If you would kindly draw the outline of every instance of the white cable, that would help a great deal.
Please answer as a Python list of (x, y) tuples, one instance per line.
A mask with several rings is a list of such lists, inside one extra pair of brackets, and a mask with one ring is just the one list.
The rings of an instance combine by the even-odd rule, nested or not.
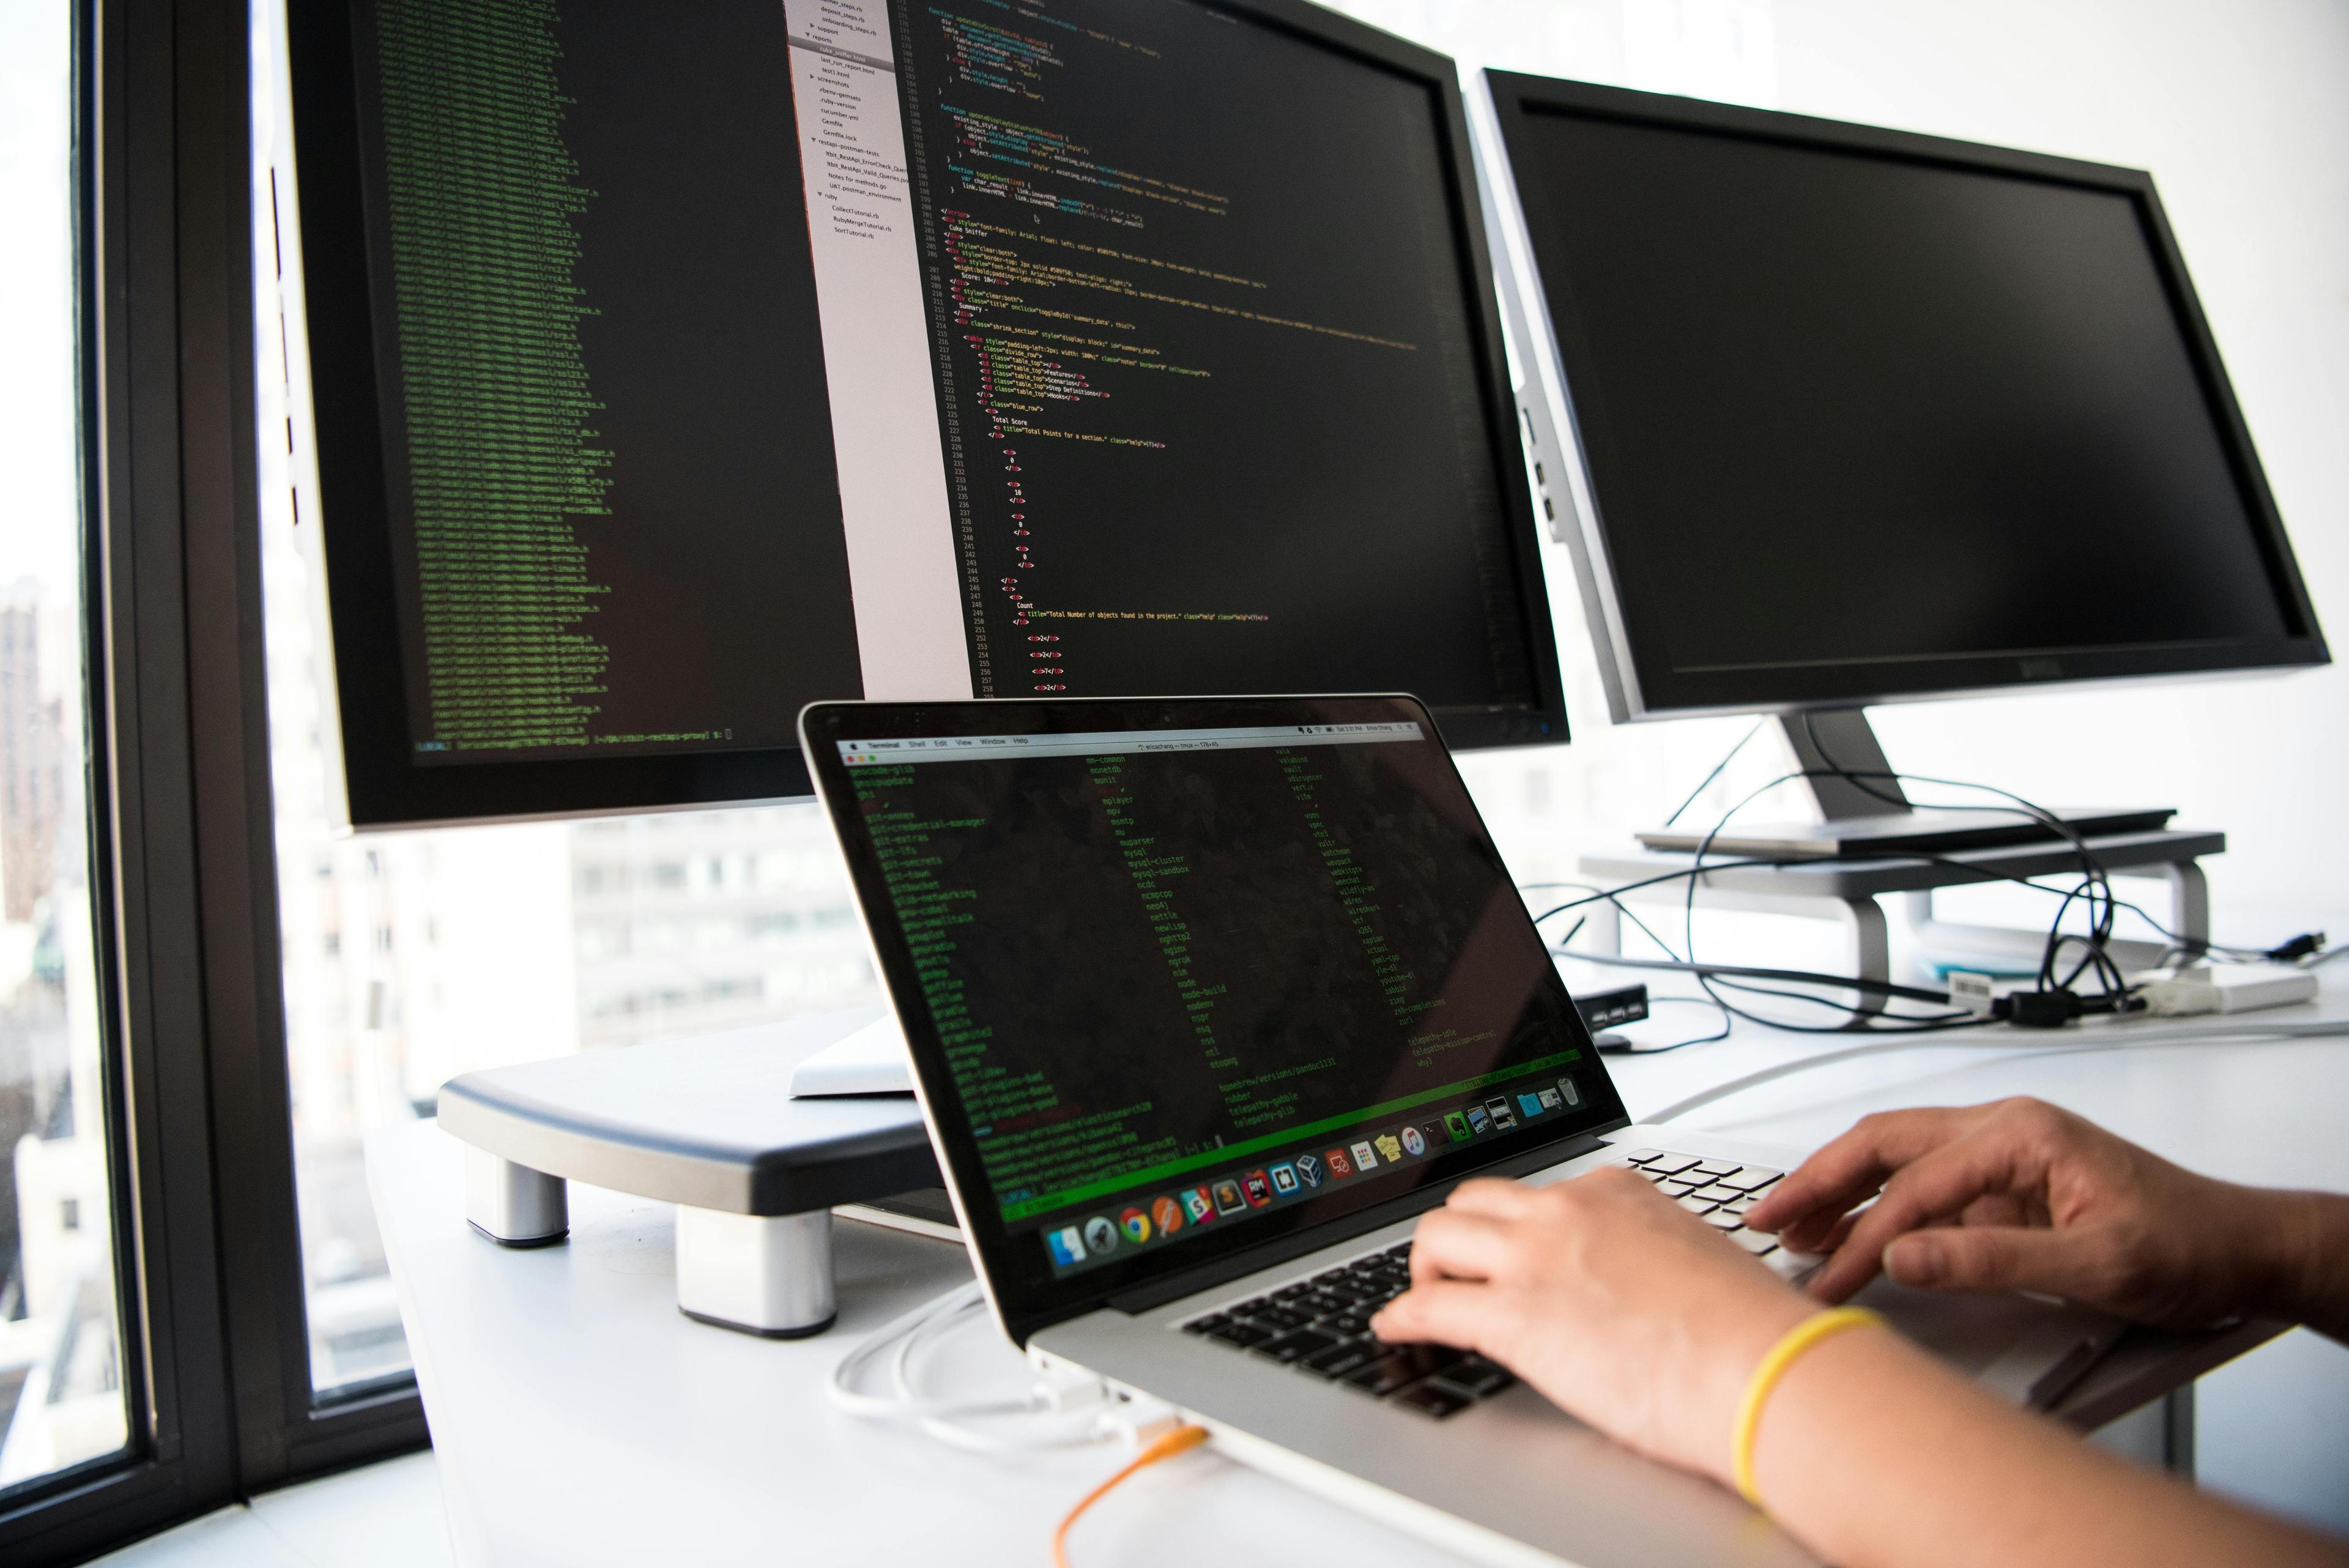
[[(1119, 1426), (1091, 1410), (1107, 1392), (1096, 1378), (1071, 1385), (1054, 1385), (1039, 1378), (1019, 1396), (966, 1399), (937, 1399), (922, 1396), (916, 1384), (916, 1358), (924, 1343), (951, 1331), (984, 1311), (984, 1297), (976, 1282), (934, 1297), (882, 1326), (847, 1353), (834, 1367), (824, 1391), (834, 1407), (860, 1418), (907, 1424), (935, 1438), (971, 1451), (1000, 1453), (1084, 1446), (1118, 1436)], [(1067, 1417), (1086, 1414), (1085, 1424), (1073, 1429), (1057, 1426), (1040, 1432), (985, 1430), (963, 1424), (973, 1419), (1030, 1415)], [(867, 1369), (885, 1355), (888, 1359), (889, 1394), (868, 1393), (858, 1386)]]
[[(1768, 1082), (1851, 1059), (1892, 1051), (1936, 1048), (2005, 1049), (2023, 1055), (2044, 1056), (2242, 1039), (2304, 1039), (2349, 1035), (2349, 1020), (2262, 1023), (2184, 1029), (2150, 1035), (2131, 1033), (2125, 1037), (2042, 1045), (2014, 1034), (1930, 1033), (1860, 1044), (1759, 1070), (1687, 1097), (1640, 1119), (1646, 1125), (1663, 1124), (1725, 1097)], [(2117, 1023), (2107, 1027), (2121, 1031), (2132, 1026)]]

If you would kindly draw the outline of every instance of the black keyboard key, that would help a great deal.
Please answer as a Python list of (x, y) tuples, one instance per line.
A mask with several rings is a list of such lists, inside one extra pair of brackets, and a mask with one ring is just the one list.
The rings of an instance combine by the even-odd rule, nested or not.
[(1196, 1334), (1214, 1334), (1228, 1324), (1231, 1320), (1224, 1314), (1215, 1314), (1207, 1317), (1193, 1320), (1184, 1325), (1185, 1332)]
[(1356, 1298), (1351, 1292), (1342, 1293), (1317, 1291), (1292, 1303), (1296, 1309), (1312, 1314), (1318, 1317), (1349, 1310), (1354, 1303)]
[(1345, 1266), (1340, 1266), (1315, 1276), (1309, 1282), (1318, 1288), (1327, 1290), (1350, 1280), (1352, 1276), (1350, 1269)]
[(1390, 1352), (1342, 1378), (1344, 1384), (1376, 1397), (1384, 1397), (1410, 1385), (1422, 1375), (1406, 1365), (1404, 1357), (1398, 1353)]
[(1299, 1282), (1278, 1290), (1271, 1293), (1271, 1299), (1277, 1303), (1290, 1303), (1311, 1293), (1314, 1287), (1309, 1282)]
[(1285, 1365), (1333, 1347), (1340, 1343), (1335, 1336), (1314, 1329), (1303, 1328), (1272, 1339), (1255, 1347), (1255, 1354)]
[(1444, 1386), (1440, 1381), (1430, 1380), (1407, 1388), (1393, 1397), (1393, 1404), (1411, 1408), (1437, 1418), (1448, 1417), (1474, 1402), (1466, 1394)]
[(1446, 1371), (1467, 1359), (1468, 1353), (1448, 1346), (1431, 1344), (1416, 1344), (1398, 1347), (1398, 1352), (1413, 1379)]
[(1266, 1327), (1283, 1332), (1302, 1326), (1311, 1319), (1309, 1314), (1287, 1306), (1264, 1306), (1248, 1312), (1247, 1315), (1251, 1322)]
[(1441, 1381), (1475, 1397), (1485, 1397), (1502, 1391), (1515, 1384), (1516, 1376), (1503, 1366), (1479, 1356), (1471, 1357), (1441, 1374)]
[(1387, 1354), (1386, 1347), (1378, 1341), (1364, 1336), (1346, 1340), (1304, 1357), (1299, 1364), (1305, 1369), (1332, 1379), (1348, 1376)]
[(1207, 1336), (1236, 1346), (1246, 1348), (1264, 1343), (1275, 1337), (1274, 1331), (1244, 1322), (1227, 1321), (1220, 1327), (1205, 1331)]
[(1319, 1320), (1316, 1325), (1325, 1331), (1349, 1336), (1368, 1333), (1370, 1315), (1367, 1312), (1350, 1310), (1338, 1313)]
[(1271, 1305), (1270, 1296), (1260, 1296), (1238, 1303), (1227, 1310), (1231, 1315), (1243, 1317), (1250, 1315), (1256, 1311)]

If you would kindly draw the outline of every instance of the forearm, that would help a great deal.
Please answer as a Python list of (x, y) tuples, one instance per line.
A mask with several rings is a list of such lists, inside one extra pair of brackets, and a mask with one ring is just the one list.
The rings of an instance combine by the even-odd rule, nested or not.
[(2273, 1241), (2277, 1256), (2272, 1300), (2250, 1304), (2245, 1310), (2255, 1315), (2283, 1317), (2306, 1325), (2339, 1342), (2349, 1344), (2349, 1197), (2316, 1192), (2281, 1192), (2268, 1195), (2272, 1210), (2271, 1222), (2265, 1228)]
[(1958, 1568), (1992, 1562), (2031, 1568), (2101, 1561), (2148, 1564), (2343, 1564), (2349, 1557), (2340, 1547), (2200, 1494), (2170, 1480), (2120, 1460), (2044, 1419), (2006, 1407), (1886, 1330), (1839, 1334), (1809, 1351), (1788, 1371), (1764, 1410), (1754, 1455), (1760, 1494), (1773, 1516), (1825, 1558), (1848, 1568)]

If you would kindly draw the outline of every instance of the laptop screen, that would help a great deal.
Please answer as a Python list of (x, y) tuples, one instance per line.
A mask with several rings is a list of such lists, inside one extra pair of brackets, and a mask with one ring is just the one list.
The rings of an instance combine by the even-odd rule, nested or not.
[(805, 717), (807, 750), (842, 836), (964, 1214), (999, 1294), (1051, 1318), (1135, 1282), (1392, 1200), (1567, 1135), (1621, 1124), (1621, 1108), (1547, 952), (1425, 711), (1406, 698), (814, 706)]

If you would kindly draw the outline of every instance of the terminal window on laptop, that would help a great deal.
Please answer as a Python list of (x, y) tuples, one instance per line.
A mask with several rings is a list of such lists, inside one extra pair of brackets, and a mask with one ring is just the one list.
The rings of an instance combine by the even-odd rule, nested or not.
[(1137, 1293), (1166, 1296), (1392, 1220), (1471, 1172), (1554, 1165), (1629, 1118), (1428, 713), (1410, 697), (812, 705), (802, 718), (806, 751), (833, 819), (905, 1032), (924, 1109), (999, 1315), (1014, 1338)]

